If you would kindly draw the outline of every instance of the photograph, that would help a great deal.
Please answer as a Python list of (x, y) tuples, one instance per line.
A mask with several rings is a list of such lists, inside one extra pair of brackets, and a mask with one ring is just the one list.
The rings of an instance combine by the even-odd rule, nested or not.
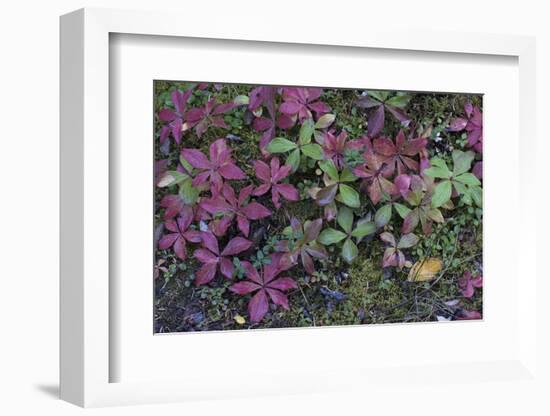
[(272, 86), (193, 81), (154, 80), (151, 118), (154, 125), (154, 227), (153, 231), (154, 334), (164, 333), (436, 322), (483, 319), (483, 98), (482, 94), (406, 91), (300, 86)]

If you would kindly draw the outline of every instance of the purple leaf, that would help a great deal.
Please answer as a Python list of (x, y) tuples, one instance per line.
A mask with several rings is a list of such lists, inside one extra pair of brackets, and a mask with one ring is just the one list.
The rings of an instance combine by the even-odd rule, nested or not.
[(449, 127), (449, 131), (456, 132), (463, 130), (466, 126), (468, 121), (466, 119), (462, 118), (458, 117), (460, 118), (455, 118), (451, 123)]
[(217, 239), (212, 233), (207, 231), (208, 232), (201, 232), (202, 244), (203, 242), (204, 247), (208, 248), (211, 252), (217, 255), (219, 255), (219, 248)]
[(261, 286), (251, 281), (242, 281), (230, 286), (229, 290), (240, 295), (244, 295), (252, 292), (261, 288)]
[(239, 168), (234, 164), (232, 163), (228, 163), (226, 164), (221, 166), (218, 170), (221, 175), (222, 176), (226, 179), (235, 180), (239, 180), (246, 179), (246, 174)]
[(160, 239), (158, 244), (159, 248), (159, 249), (164, 250), (170, 248), (178, 238), (180, 234), (176, 233), (172, 233), (170, 234), (166, 234)]
[(210, 169), (211, 165), (206, 155), (200, 151), (196, 149), (182, 149), (181, 156), (194, 167), (198, 169)]
[(268, 311), (268, 300), (265, 292), (262, 288), (252, 297), (249, 303), (248, 308), (251, 322), (260, 322)]
[(198, 249), (194, 251), (193, 256), (198, 259), (201, 263), (210, 264), (216, 264), (218, 261), (218, 256), (214, 255), (210, 250), (204, 249)]
[(245, 206), (242, 210), (246, 217), (252, 220), (256, 220), (270, 216), (272, 213), (271, 211), (262, 205), (256, 202), (252, 202)]
[(298, 113), (303, 106), (302, 104), (295, 102), (283, 102), (279, 108), (279, 111), (284, 114), (291, 115)]
[(315, 199), (320, 206), (325, 206), (331, 203), (334, 199), (337, 193), (338, 189), (338, 184), (333, 184), (328, 186), (321, 189), (317, 194)]
[(286, 200), (293, 201), (297, 201), (300, 199), (298, 190), (292, 185), (288, 184), (278, 184), (273, 186), (276, 187), (277, 192), (279, 192)]
[(381, 131), (384, 126), (384, 106), (380, 105), (368, 118), (368, 137), (376, 137)]
[(221, 256), (220, 261), (220, 271), (223, 276), (229, 279), (233, 279), (233, 275), (234, 267), (232, 261), (229, 259)]
[(223, 251), (222, 250), (221, 256), (230, 256), (235, 255), (244, 251), (251, 247), (252, 242), (244, 238), (240, 237), (236, 237), (231, 239)]
[(289, 309), (289, 305), (287, 296), (278, 290), (269, 288), (266, 288), (266, 291), (269, 295), (271, 299), (274, 304), (282, 306), (283, 308), (287, 310)]
[(292, 278), (287, 277), (283, 277), (272, 281), (269, 283), (268, 287), (276, 289), (283, 291), (286, 291), (290, 289), (297, 289), (298, 287), (296, 283)]
[(217, 264), (213, 263), (209, 263), (205, 264), (197, 271), (195, 281), (195, 285), (197, 286), (201, 285), (206, 284), (213, 280), (216, 274)]

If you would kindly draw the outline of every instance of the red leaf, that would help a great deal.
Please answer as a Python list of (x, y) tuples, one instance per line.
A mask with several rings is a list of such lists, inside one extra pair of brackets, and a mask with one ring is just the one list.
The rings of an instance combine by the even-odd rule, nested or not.
[(311, 275), (315, 272), (314, 264), (312, 259), (306, 251), (301, 251), (301, 256), (302, 264), (306, 272)]
[(251, 194), (254, 189), (254, 185), (250, 185), (240, 190), (240, 194), (239, 192), (238, 205), (241, 206), (242, 206), (247, 199)]
[(164, 122), (169, 122), (174, 120), (177, 116), (174, 112), (175, 111), (166, 108), (161, 110), (160, 110), (158, 115), (160, 120)]
[(165, 234), (159, 241), (158, 245), (161, 250), (167, 249), (172, 246), (179, 236), (179, 233), (172, 233), (170, 234)]
[[(252, 202), (245, 206), (242, 210), (243, 214), (250, 220), (255, 220), (263, 218), (270, 216), (272, 212), (264, 206), (256, 202)], [(279, 186), (281, 185), (276, 185)]]
[(217, 268), (217, 263), (209, 263), (205, 264), (197, 271), (195, 281), (195, 285), (199, 286), (200, 285), (206, 284), (213, 280), (215, 276)]
[(289, 101), (282, 103), (279, 109), (280, 112), (287, 115), (293, 115), (299, 112), (303, 105), (297, 102), (292, 102)]
[(235, 180), (239, 180), (246, 179), (246, 174), (238, 167), (235, 164), (231, 163), (227, 163), (221, 166), (220, 166), (218, 170), (221, 175), (222, 176), (226, 179)]
[(266, 296), (265, 290), (261, 289), (251, 299), (248, 306), (249, 315), (252, 322), (260, 322), (268, 311), (268, 300)]
[(261, 132), (262, 132), (268, 129), (273, 126), (273, 121), (267, 118), (263, 117), (259, 117), (254, 120), (252, 125), (255, 130)]
[(264, 182), (270, 183), (271, 179), (271, 172), (270, 168), (266, 163), (262, 161), (256, 160), (253, 164), (254, 168), (257, 178), (258, 178)]
[(253, 191), (253, 195), (256, 196), (260, 196), (265, 194), (270, 190), (271, 186), (271, 184), (270, 183), (266, 183), (259, 186)]
[(317, 239), (318, 236), (321, 230), (323, 223), (322, 217), (313, 221), (310, 221), (304, 228), (304, 239), (306, 243), (310, 242), (316, 239)]
[(210, 250), (204, 249), (198, 249), (194, 251), (193, 256), (198, 259), (201, 263), (208, 264), (214, 264), (218, 262), (218, 256), (214, 255)]
[(237, 215), (237, 224), (239, 229), (243, 234), (246, 237), (248, 237), (250, 227), (250, 223), (248, 219), (244, 216), (239, 215), (238, 217)]
[(288, 184), (277, 184), (272, 187), (277, 189), (275, 190), (280, 193), (286, 200), (293, 201), (297, 201), (300, 199), (298, 190), (292, 185)]
[(230, 155), (231, 151), (228, 147), (225, 139), (218, 139), (212, 143), (209, 148), (209, 152), (210, 158), (212, 163), (218, 166), (230, 160)]
[(368, 118), (368, 137), (377, 137), (380, 132), (384, 126), (384, 106), (380, 105)]
[(187, 241), (194, 243), (199, 243), (202, 241), (200, 231), (194, 230), (189, 230), (182, 234)]
[(203, 245), (216, 255), (219, 255), (219, 248), (217, 239), (211, 232), (205, 231), (207, 232), (201, 232), (201, 237)]
[(400, 193), (401, 196), (405, 197), (408, 193), (409, 188), (411, 183), (411, 179), (409, 175), (402, 174), (397, 176), (394, 183), (395, 185), (396, 190)]
[(244, 295), (252, 292), (261, 288), (261, 286), (253, 282), (249, 281), (242, 281), (240, 282), (235, 284), (229, 287), (229, 290), (240, 295)]
[(288, 310), (289, 308), (288, 299), (286, 295), (279, 291), (274, 289), (266, 288), (266, 291), (269, 295), (274, 304), (282, 306), (284, 309)]
[(186, 244), (185, 239), (181, 236), (175, 241), (174, 246), (174, 252), (181, 260), (185, 260), (186, 258)]
[(373, 148), (375, 152), (380, 154), (384, 156), (391, 156), (395, 154), (397, 150), (395, 145), (391, 139), (385, 137), (383, 138), (378, 138), (373, 141)]
[(196, 149), (182, 149), (181, 156), (194, 167), (198, 169), (210, 169), (211, 167), (210, 161), (208, 159), (205, 154), (200, 151)]
[(233, 264), (230, 259), (221, 256), (220, 261), (220, 271), (226, 278), (231, 279), (233, 278), (233, 272), (234, 268)]
[(245, 271), (247, 278), (256, 283), (262, 285), (263, 281), (257, 271), (250, 262), (244, 261), (241, 264), (241, 265)]
[(466, 126), (467, 124), (467, 120), (459, 117), (460, 118), (455, 118), (451, 123), (449, 129), (449, 131), (456, 132), (463, 130)]
[(331, 108), (325, 103), (321, 101), (317, 101), (317, 102), (309, 104), (308, 105), (309, 108), (320, 116), (327, 113), (331, 111)]
[(221, 197), (205, 199), (203, 199), (199, 204), (201, 208), (212, 214), (221, 213), (231, 211), (231, 206)]
[(231, 239), (223, 251), (222, 250), (221, 256), (232, 256), (247, 250), (252, 244), (252, 242), (242, 237), (236, 237)]
[(271, 288), (277, 289), (282, 291), (286, 291), (290, 289), (297, 289), (298, 287), (296, 283), (292, 278), (288, 277), (283, 277), (272, 281), (267, 285), (270, 289)]
[[(273, 158), (272, 161), (272, 178), (271, 178), (273, 183), (279, 182), (283, 179), (287, 177), (290, 173), (292, 169), (293, 168), (289, 165), (283, 165), (283, 166), (279, 168), (278, 158)], [(274, 160), (276, 160), (276, 164), (273, 163), (273, 159)], [(276, 165), (276, 168), (273, 166)]]

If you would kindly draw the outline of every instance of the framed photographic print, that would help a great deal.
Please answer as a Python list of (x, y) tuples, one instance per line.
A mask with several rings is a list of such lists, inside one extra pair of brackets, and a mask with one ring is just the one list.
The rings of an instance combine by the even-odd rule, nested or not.
[[(282, 33), (270, 24), (252, 23), (245, 37), (223, 22), (208, 28), (175, 14), (86, 9), (61, 17), (61, 397), (82, 407), (336, 391), (360, 392), (367, 388), (373, 400), (386, 394), (387, 385), (407, 395), (422, 386), (438, 385), (441, 400), (449, 399), (443, 385), (448, 382), (487, 386), (486, 397), (498, 397), (502, 388), (536, 390), (544, 386), (536, 371), (537, 330), (535, 292), (537, 273), (532, 257), (535, 216), (526, 214), (536, 195), (526, 175), (535, 145), (532, 105), (535, 88), (533, 39), (509, 36), (391, 31), (374, 25), (360, 33), (340, 23), (338, 34), (294, 29)], [(521, 227), (510, 227), (510, 217), (518, 218)]]

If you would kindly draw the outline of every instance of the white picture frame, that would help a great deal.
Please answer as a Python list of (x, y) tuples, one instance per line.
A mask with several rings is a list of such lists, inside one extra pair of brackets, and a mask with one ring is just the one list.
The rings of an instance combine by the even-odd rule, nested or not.
[[(186, 19), (178, 14), (96, 9), (83, 9), (61, 17), (61, 352), (61, 398), (81, 406), (100, 406), (178, 401), (195, 399), (255, 395), (303, 393), (376, 386), (398, 379), (407, 386), (441, 382), (443, 373), (450, 373), (454, 379), (474, 383), (506, 381), (514, 388), (527, 383), (535, 392), (545, 386), (538, 367), (536, 352), (538, 343), (536, 313), (536, 286), (537, 274), (532, 247), (536, 237), (536, 219), (527, 208), (536, 203), (536, 192), (527, 174), (529, 162), (536, 156), (535, 110), (535, 40), (528, 37), (466, 33), (438, 33), (385, 29), (371, 25), (362, 29), (340, 26), (341, 30), (328, 32), (313, 26), (306, 31), (290, 27), (283, 32), (268, 22), (250, 25), (245, 35), (237, 33), (230, 21), (220, 20), (216, 26), (203, 27), (200, 20)], [(290, 379), (283, 374), (271, 374), (269, 382), (247, 387), (217, 385), (206, 391), (207, 380), (188, 379), (139, 382), (112, 382), (111, 364), (118, 358), (111, 347), (110, 337), (111, 313), (116, 307), (111, 296), (109, 239), (112, 223), (109, 191), (113, 161), (109, 157), (110, 118), (109, 106), (110, 88), (109, 55), (111, 34), (121, 34), (254, 42), (276, 42), (282, 45), (330, 45), (337, 48), (364, 48), (447, 54), (491, 55), (517, 58), (519, 91), (518, 107), (519, 139), (528, 141), (530, 146), (518, 147), (520, 170), (517, 213), (520, 217), (517, 244), (518, 268), (509, 272), (515, 276), (522, 269), (522, 286), (517, 288), (517, 308), (513, 316), (522, 324), (517, 326), (517, 345), (505, 360), (500, 356), (498, 361), (419, 363), (414, 367), (348, 368), (331, 368), (328, 379), (320, 379), (317, 373), (297, 373)], [(486, 393), (497, 399), (498, 388)], [(415, 331), (414, 327), (408, 327), (407, 332)], [(272, 332), (269, 337), (282, 336)]]

